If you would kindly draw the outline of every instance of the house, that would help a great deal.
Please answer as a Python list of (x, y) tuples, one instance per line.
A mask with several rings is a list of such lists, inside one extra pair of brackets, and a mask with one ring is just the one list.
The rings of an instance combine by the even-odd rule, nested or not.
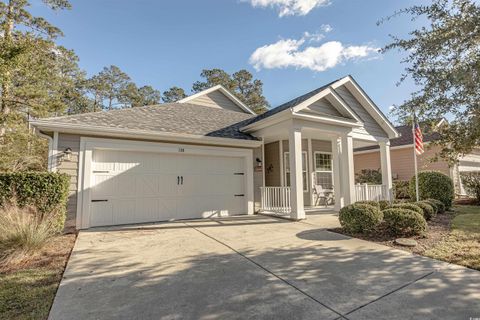
[[(440, 158), (436, 161), (431, 161), (440, 150), (440, 147), (432, 144), (431, 143), (439, 138), (439, 134), (433, 130), (424, 130), (423, 135), (424, 136), (425, 152), (417, 157), (419, 171), (429, 170), (433, 170), (441, 172), (449, 176), (454, 181), (455, 191), (458, 196), (467, 196), (459, 176), (463, 172), (480, 171), (480, 150), (476, 149), (471, 153), (464, 156), (460, 157), (455, 165), (451, 166), (444, 160)], [(409, 124), (395, 127), (401, 136), (390, 141), (392, 175), (394, 180), (410, 180), (414, 175), (414, 151), (412, 127)], [(358, 173), (363, 169), (369, 169), (378, 170), (380, 167), (380, 156), (378, 146), (361, 147), (354, 150), (354, 160), (355, 172)], [(438, 127), (447, 124), (446, 120), (442, 119), (435, 125)]]
[(294, 220), (306, 218), (305, 207), (315, 206), (314, 185), (320, 185), (325, 189), (333, 189), (335, 210), (356, 200), (357, 196), (354, 181), (354, 148), (378, 146), (381, 154), (380, 165), (384, 172), (382, 193), (378, 197), (390, 198), (392, 185), (390, 162), (390, 140), (399, 137), (398, 132), (352, 77), (346, 76), (294, 99), (258, 116), (222, 86), (216, 86), (173, 103), (134, 108), (41, 119), (31, 122), (40, 136), (49, 139), (49, 170), (68, 173), (71, 177), (67, 225), (81, 229), (98, 226), (139, 223), (179, 219), (214, 217), (242, 214), (252, 214), (256, 211), (270, 211), (287, 214)]

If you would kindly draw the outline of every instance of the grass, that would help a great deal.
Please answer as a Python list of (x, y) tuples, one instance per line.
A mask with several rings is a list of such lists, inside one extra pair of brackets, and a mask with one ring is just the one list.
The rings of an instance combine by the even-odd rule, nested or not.
[(0, 269), (0, 319), (23, 320), (34, 320), (47, 319), (48, 315), (50, 309), (59, 284), (68, 258), (75, 241), (75, 234), (55, 236), (47, 245), (27, 260), (23, 260), (17, 264), (11, 264)]
[(424, 255), (437, 259), (468, 267), (474, 269), (480, 270), (480, 206), (458, 205), (454, 207), (455, 216), (451, 223), (451, 231), (446, 237), (432, 248), (426, 251)]

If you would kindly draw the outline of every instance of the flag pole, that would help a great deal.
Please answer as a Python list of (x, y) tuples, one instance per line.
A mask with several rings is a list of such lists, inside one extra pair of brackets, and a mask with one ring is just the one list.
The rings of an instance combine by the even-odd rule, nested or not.
[(416, 147), (415, 134), (415, 130), (416, 118), (415, 111), (413, 111), (412, 133), (413, 139), (413, 145), (414, 163), (415, 181), (416, 199), (417, 203), (419, 200), (419, 188), (418, 173), (417, 156)]

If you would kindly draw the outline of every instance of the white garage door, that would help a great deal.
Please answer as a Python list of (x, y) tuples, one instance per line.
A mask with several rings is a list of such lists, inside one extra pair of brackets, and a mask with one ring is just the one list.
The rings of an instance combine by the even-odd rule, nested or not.
[(150, 222), (176, 219), (199, 218), (225, 216), (246, 213), (244, 163), (243, 158), (164, 154), (105, 150), (93, 150), (90, 226), (98, 226)]

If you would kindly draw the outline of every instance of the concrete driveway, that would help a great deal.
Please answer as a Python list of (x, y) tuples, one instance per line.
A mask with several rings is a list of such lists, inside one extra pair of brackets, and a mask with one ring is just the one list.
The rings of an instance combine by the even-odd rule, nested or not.
[(326, 227), (336, 226), (338, 220), (334, 214), (309, 215), (304, 222), (293, 222), (262, 216), (240, 217), (215, 220), (205, 220), (89, 230), (80, 233), (50, 313), (50, 319), (324, 319), (466, 319), (480, 317), (480, 273), (357, 239), (350, 238), (326, 231)]

